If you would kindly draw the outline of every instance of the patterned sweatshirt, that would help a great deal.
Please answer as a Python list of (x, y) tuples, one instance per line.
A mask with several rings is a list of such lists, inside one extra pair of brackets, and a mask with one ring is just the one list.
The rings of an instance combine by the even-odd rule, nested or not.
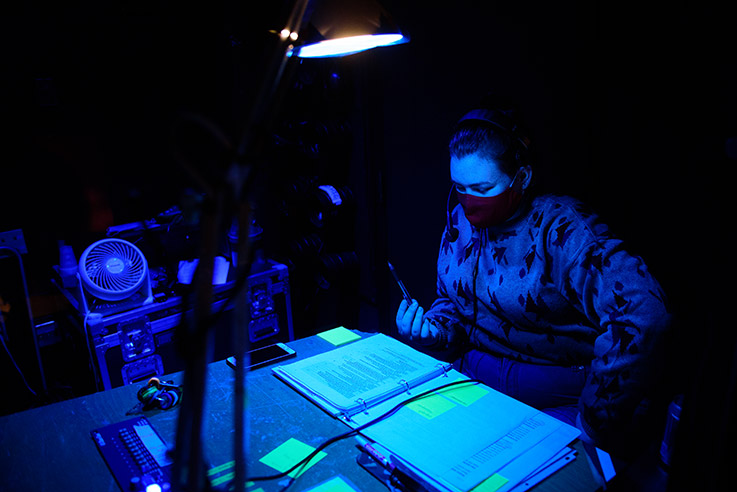
[(663, 292), (640, 258), (629, 254), (598, 217), (573, 198), (544, 195), (533, 199), (518, 217), (497, 227), (478, 229), (470, 225), (459, 204), (453, 211), (452, 220), (459, 231), (458, 240), (449, 243), (443, 234), (437, 265), (437, 284), (438, 298), (426, 312), (426, 318), (439, 327), (441, 336), (437, 348), (462, 348), (468, 344), (496, 355), (534, 363), (567, 366), (590, 365), (591, 370), (579, 402), (582, 429), (597, 442), (617, 432), (615, 421), (628, 422), (643, 400), (656, 368), (649, 358), (658, 352), (660, 342), (671, 321)]

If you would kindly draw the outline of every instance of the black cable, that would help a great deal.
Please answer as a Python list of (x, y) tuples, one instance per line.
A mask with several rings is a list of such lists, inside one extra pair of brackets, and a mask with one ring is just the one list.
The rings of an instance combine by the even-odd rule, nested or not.
[[(328, 446), (334, 443), (352, 436), (373, 425), (387, 418), (395, 413), (402, 407), (416, 400), (420, 399), (445, 388), (456, 385), (468, 383), (483, 384), (483, 382), (477, 379), (469, 379), (465, 380), (457, 380), (423, 392), (402, 401), (383, 414), (368, 422), (346, 432), (328, 439), (321, 443), (317, 448), (304, 458), (287, 470), (276, 474), (264, 476), (248, 477), (248, 481), (261, 481), (272, 480), (284, 477), (295, 470), (304, 466), (310, 462), (316, 455)], [(282, 490), (286, 490), (295, 480), (301, 474), (296, 474)]]
[[(45, 373), (39, 349), (37, 336), (34, 319), (31, 306), (30, 295), (26, 278), (23, 262), (21, 255), (15, 248), (0, 246), (0, 251), (4, 251), (12, 253), (17, 259), (21, 279), (25, 297), (25, 303), (30, 326), (30, 332), (32, 337), (34, 349), (39, 371), (39, 375), (43, 393), (47, 393), (47, 387)], [(36, 395), (33, 390), (30, 391)]]
[[(17, 371), (21, 378), (26, 388), (34, 397), (38, 396), (28, 383), (23, 372), (15, 360), (9, 348), (6, 343), (5, 338), (1, 332), (0, 334), (0, 341), (6, 352), (11, 362)], [(2, 325), (2, 331), (5, 332), (6, 331), (4, 321), (2, 315), (0, 315), (0, 325)]]

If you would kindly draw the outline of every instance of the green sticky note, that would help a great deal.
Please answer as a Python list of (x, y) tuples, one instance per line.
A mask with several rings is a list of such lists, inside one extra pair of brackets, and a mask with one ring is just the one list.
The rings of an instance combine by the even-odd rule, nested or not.
[[(210, 477), (211, 485), (216, 487), (233, 480), (235, 476), (234, 467), (235, 469), (235, 461), (230, 461), (212, 468), (207, 471), (207, 475)], [(247, 481), (244, 487), (249, 488), (255, 485), (255, 482), (251, 481)], [(260, 488), (250, 492), (255, 492), (260, 489)]]
[(235, 464), (235, 461), (230, 461), (217, 466), (212, 468), (207, 471), (208, 476), (211, 476), (233, 468), (234, 468)]
[(469, 383), (465, 384), (459, 384), (440, 390), (440, 393), (446, 397), (464, 406), (468, 406), (470, 405), (488, 393), (488, 390), (477, 384), (473, 383)]
[(235, 472), (230, 472), (226, 474), (225, 474), (213, 479), (211, 479), (211, 485), (215, 487), (216, 487), (224, 483), (226, 483), (234, 479), (235, 475)]
[[(291, 438), (260, 459), (259, 461), (275, 469), (280, 472), (284, 472), (305, 458), (316, 449), (294, 438)], [(308, 463), (296, 468), (288, 474), (291, 477), (295, 478), (304, 471), (308, 469), (324, 457), (326, 453), (320, 451)]]
[(432, 419), (451, 409), (456, 406), (454, 403), (436, 393), (434, 393), (418, 400), (413, 401), (406, 405), (410, 409), (418, 413), (428, 419)]
[[(235, 477), (235, 472), (231, 472), (226, 474), (210, 480), (213, 487), (217, 487), (225, 483), (232, 481)], [(249, 488), (255, 485), (255, 482), (251, 481), (245, 482), (245, 487)], [(250, 490), (249, 492), (253, 492), (264, 491), (260, 487), (255, 489)]]
[(319, 333), (318, 336), (331, 343), (336, 346), (342, 345), (359, 339), (362, 337), (342, 326), (335, 328)]
[(508, 482), (508, 479), (496, 473), (495, 473), (478, 485), (472, 489), (472, 492), (494, 492), (496, 491)]
[(356, 492), (355, 489), (340, 477), (337, 476), (320, 484), (309, 490), (309, 492)]

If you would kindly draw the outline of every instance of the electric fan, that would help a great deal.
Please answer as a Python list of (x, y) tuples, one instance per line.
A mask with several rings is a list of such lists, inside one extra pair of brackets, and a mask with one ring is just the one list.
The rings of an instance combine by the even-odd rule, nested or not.
[(91, 308), (94, 304), (108, 308), (114, 307), (124, 301), (134, 298), (141, 299), (140, 305), (147, 304), (153, 301), (147, 261), (139, 248), (129, 241), (115, 238), (106, 238), (98, 241), (90, 245), (82, 254), (79, 261), (78, 272), (84, 310), (86, 314), (91, 314)]

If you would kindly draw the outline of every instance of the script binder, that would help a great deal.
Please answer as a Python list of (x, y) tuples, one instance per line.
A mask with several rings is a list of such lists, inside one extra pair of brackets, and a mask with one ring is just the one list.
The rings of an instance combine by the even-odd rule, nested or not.
[(441, 362), (408, 346), (393, 338), (383, 334), (377, 334), (327, 352), (283, 366), (272, 369), (273, 373), (333, 416), (347, 420), (352, 416), (369, 409), (375, 405), (407, 392), (445, 374), (452, 369), (451, 364)]
[[(498, 492), (522, 492), (574, 457), (568, 445), (580, 435), (578, 429), (478, 382), (445, 385), (469, 379), (451, 367), (387, 335), (377, 334), (329, 351), (272, 370), (274, 374), (330, 414), (355, 429), (361, 427), (361, 435), (382, 447), (393, 462), (403, 465), (428, 484), (428, 489), (445, 492), (469, 492), (493, 476), (501, 475), (506, 481)], [(387, 418), (376, 419), (410, 398), (414, 400), (400, 407)]]

